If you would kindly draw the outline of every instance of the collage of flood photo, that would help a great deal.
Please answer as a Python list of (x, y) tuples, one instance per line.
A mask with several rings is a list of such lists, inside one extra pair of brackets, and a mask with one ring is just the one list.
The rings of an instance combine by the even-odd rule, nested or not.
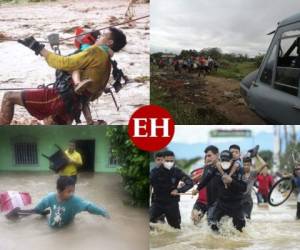
[(0, 0), (0, 250), (213, 250), (298, 250), (300, 235), (300, 2), (296, 0), (72, 0)]

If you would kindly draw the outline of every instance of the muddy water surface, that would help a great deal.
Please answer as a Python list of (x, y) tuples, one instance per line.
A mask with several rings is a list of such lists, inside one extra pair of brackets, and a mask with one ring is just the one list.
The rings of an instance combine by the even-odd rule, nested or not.
[[(65, 249), (84, 250), (82, 249), (97, 250), (101, 249), (108, 250), (145, 250), (149, 249), (149, 234), (148, 217), (146, 209), (133, 208), (123, 203), (128, 199), (122, 188), (120, 176), (113, 174), (80, 174), (78, 180), (76, 187), (76, 194), (97, 204), (104, 206), (110, 213), (112, 218), (109, 220), (84, 212), (75, 217), (74, 223), (62, 229), (56, 230), (50, 228), (47, 224), (46, 218), (36, 215), (25, 217), (16, 221), (7, 220), (4, 216), (0, 214), (0, 250), (58, 250)], [(13, 190), (29, 192), (33, 199), (33, 204), (37, 204), (38, 200), (49, 192), (55, 191), (55, 181), (57, 177), (51, 174), (44, 174), (22, 173), (16, 174), (0, 173), (0, 191)]]
[(296, 200), (291, 197), (288, 203), (278, 207), (258, 207), (255, 203), (252, 215), (252, 220), (248, 221), (243, 233), (238, 232), (233, 228), (231, 220), (226, 216), (222, 221), (223, 224), (220, 230), (220, 234), (212, 233), (206, 222), (206, 216), (204, 221), (197, 226), (192, 225), (190, 218), (190, 213), (196, 198), (192, 199), (184, 195), (180, 204), (182, 219), (182, 231), (175, 230), (164, 224), (155, 225), (155, 230), (150, 233), (150, 248), (154, 250), (182, 250), (187, 249), (191, 250), (198, 249), (253, 249), (257, 250), (264, 249), (299, 249), (300, 227), (300, 221), (295, 221), (296, 205)]

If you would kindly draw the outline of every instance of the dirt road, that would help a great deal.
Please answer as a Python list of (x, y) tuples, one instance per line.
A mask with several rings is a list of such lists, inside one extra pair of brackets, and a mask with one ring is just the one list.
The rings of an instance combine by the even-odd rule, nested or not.
[(231, 121), (235, 124), (265, 124), (264, 121), (248, 108), (240, 94), (240, 90), (239, 81), (231, 79), (227, 79), (218, 77), (211, 76), (207, 76), (204, 83), (205, 85), (205, 90), (207, 94), (206, 99), (209, 106), (213, 106), (216, 110), (224, 115)]
[[(175, 120), (177, 124), (186, 124), (184, 112), (196, 118), (188, 124), (265, 124), (263, 120), (261, 119), (247, 107), (239, 92), (239, 83), (237, 80), (221, 78), (207, 75), (205, 79), (202, 77), (199, 78), (196, 74), (176, 73), (170, 68), (159, 69), (152, 70), (151, 75), (151, 102), (163, 105), (165, 103), (168, 108), (172, 107), (171, 113), (175, 116)], [(155, 92), (160, 94), (152, 98), (152, 88)]]

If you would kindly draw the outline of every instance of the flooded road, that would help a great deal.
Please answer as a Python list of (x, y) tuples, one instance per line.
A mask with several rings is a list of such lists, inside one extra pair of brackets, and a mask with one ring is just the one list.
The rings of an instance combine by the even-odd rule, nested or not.
[(296, 207), (296, 201), (293, 196), (284, 204), (278, 207), (258, 207), (255, 203), (252, 214), (252, 220), (248, 221), (243, 233), (239, 232), (233, 228), (231, 220), (227, 217), (222, 219), (223, 224), (220, 230), (220, 235), (212, 233), (206, 222), (206, 216), (198, 226), (194, 226), (190, 219), (190, 213), (196, 198), (182, 196), (180, 205), (182, 220), (182, 230), (178, 231), (166, 225), (155, 225), (155, 230), (150, 233), (150, 249), (154, 250), (167, 250), (222, 249), (253, 249), (257, 250), (264, 249), (299, 249), (300, 227), (300, 221), (295, 221)]
[[(110, 220), (84, 212), (75, 217), (74, 223), (62, 229), (56, 230), (49, 227), (45, 218), (38, 215), (34, 215), (22, 218), (16, 221), (7, 220), (4, 216), (0, 214), (0, 250), (53, 250), (70, 249), (79, 250), (86, 249), (93, 250), (97, 249), (112, 250), (145, 250), (149, 248), (149, 242), (148, 217), (146, 209), (133, 208), (124, 204), (127, 198), (123, 190), (121, 182), (121, 177), (115, 174), (88, 174), (84, 173), (79, 175), (76, 187), (76, 194), (99, 205), (103, 206), (110, 212), (111, 216)], [(37, 203), (41, 197), (45, 196), (47, 193), (55, 191), (55, 183), (57, 176), (52, 174), (38, 173), (6, 173), (0, 172), (0, 191), (15, 190), (29, 192), (33, 200), (33, 204)]]

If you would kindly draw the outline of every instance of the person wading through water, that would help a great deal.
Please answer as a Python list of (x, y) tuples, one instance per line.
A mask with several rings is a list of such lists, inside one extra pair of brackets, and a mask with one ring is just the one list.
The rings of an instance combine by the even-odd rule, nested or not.
[[(150, 209), (150, 223), (157, 223), (160, 218), (164, 214), (169, 225), (175, 228), (180, 229), (181, 219), (180, 211), (179, 209), (180, 193), (184, 193), (193, 187), (193, 182), (191, 178), (187, 175), (180, 169), (176, 167), (175, 162), (175, 154), (171, 151), (167, 151), (163, 152), (164, 158), (162, 165), (153, 169), (150, 174), (150, 184), (153, 188), (152, 201)], [(178, 185), (181, 180), (185, 184), (180, 188), (178, 188)]]
[(69, 143), (69, 147), (64, 152), (69, 162), (59, 173), (60, 176), (67, 176), (71, 177), (74, 181), (75, 185), (76, 184), (78, 171), (77, 169), (83, 165), (82, 157), (80, 153), (77, 151), (76, 150), (76, 144), (74, 140), (71, 140)]
[(207, 172), (203, 174), (198, 185), (197, 189), (200, 190), (206, 186), (216, 176), (216, 182), (214, 183), (218, 188), (218, 198), (216, 202), (216, 205), (213, 211), (210, 223), (212, 230), (217, 231), (219, 230), (219, 220), (226, 215), (232, 218), (234, 227), (238, 230), (242, 232), (242, 229), (246, 224), (243, 211), (241, 202), (243, 198), (243, 194), (247, 188), (247, 183), (243, 181), (241, 176), (239, 176), (236, 172), (232, 177), (228, 175), (231, 171), (232, 164), (231, 163), (232, 158), (232, 154), (229, 150), (225, 150), (221, 152), (220, 157), (221, 162), (220, 163), (224, 171), (224, 175), (220, 175), (220, 173), (216, 167), (206, 167)]
[[(121, 50), (126, 44), (126, 36), (121, 30), (114, 28), (110, 28), (103, 33), (93, 46), (73, 55), (67, 56), (61, 56), (44, 49), (45, 45), (35, 40), (32, 36), (18, 42), (34, 51), (36, 55), (40, 55), (45, 58), (48, 65), (58, 70), (71, 73), (79, 69), (81, 80), (86, 80), (90, 78), (91, 82), (80, 96), (75, 93), (72, 78), (70, 74), (63, 74), (62, 78), (57, 79), (53, 88), (38, 88), (34, 90), (14, 91), (5, 92), (2, 102), (0, 114), (0, 125), (5, 125), (10, 124), (13, 118), (15, 105), (24, 106), (28, 112), (39, 120), (47, 119), (47, 124), (71, 124), (75, 118), (79, 119), (81, 109), (84, 103), (94, 100), (101, 96), (109, 80), (111, 68), (110, 57), (113, 53)], [(83, 112), (89, 112), (89, 110), (83, 108)]]

